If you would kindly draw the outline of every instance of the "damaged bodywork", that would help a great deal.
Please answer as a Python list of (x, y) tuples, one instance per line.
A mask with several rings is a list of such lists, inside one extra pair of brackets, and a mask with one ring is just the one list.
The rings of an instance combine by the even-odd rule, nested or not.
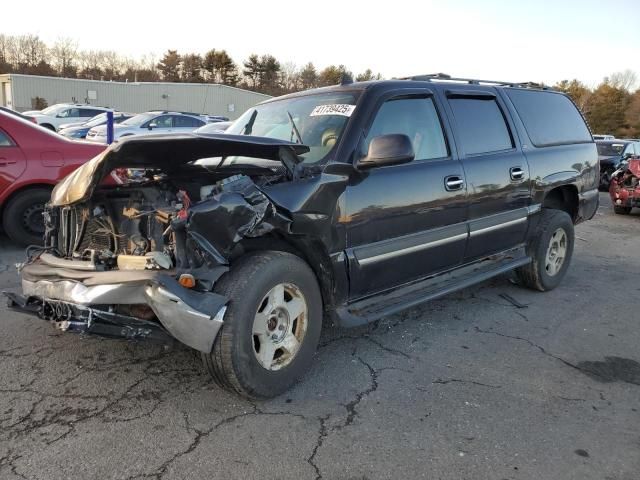
[[(61, 329), (132, 338), (147, 338), (166, 333), (196, 350), (210, 352), (223, 318), (228, 299), (211, 291), (215, 283), (229, 268), (230, 261), (244, 251), (241, 242), (279, 232), (286, 233), (291, 230), (292, 214), (271, 200), (264, 191), (268, 186), (302, 179), (306, 175), (298, 165), (298, 156), (309, 150), (305, 146), (269, 138), (228, 135), (192, 135), (165, 137), (156, 136), (127, 139), (112, 147), (65, 178), (54, 190), (45, 212), (45, 247), (32, 255), (22, 267), (22, 295), (9, 294), (10, 307), (30, 312), (53, 322)], [(129, 176), (122, 185), (106, 185), (102, 180), (114, 171)]]
[(629, 213), (633, 207), (640, 207), (640, 158), (637, 157), (629, 159), (619, 168), (611, 176), (610, 194), (616, 213)]

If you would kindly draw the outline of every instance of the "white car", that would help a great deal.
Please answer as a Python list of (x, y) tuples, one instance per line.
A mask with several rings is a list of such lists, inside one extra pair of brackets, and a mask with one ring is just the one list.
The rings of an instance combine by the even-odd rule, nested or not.
[[(206, 117), (195, 114), (187, 114), (179, 112), (149, 112), (137, 115), (121, 123), (114, 126), (114, 140), (133, 135), (141, 135), (158, 134), (191, 132), (206, 124)], [(101, 143), (106, 143), (107, 126), (98, 126), (89, 130), (87, 134), (86, 140)]]
[(57, 131), (62, 124), (84, 122), (101, 113), (108, 111), (108, 108), (82, 104), (56, 104), (39, 111), (31, 111), (23, 112), (23, 114), (32, 118), (41, 126)]
[(224, 121), (220, 122), (216, 122), (210, 123), (201, 127), (194, 131), (194, 133), (201, 134), (205, 134), (224, 133), (230, 126), (234, 122), (230, 121)]

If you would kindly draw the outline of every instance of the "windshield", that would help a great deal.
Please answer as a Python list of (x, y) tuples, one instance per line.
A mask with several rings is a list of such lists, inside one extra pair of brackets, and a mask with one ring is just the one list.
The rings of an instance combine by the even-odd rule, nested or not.
[(55, 114), (61, 110), (62, 109), (67, 107), (64, 105), (53, 105), (42, 110), (41, 113), (47, 115)]
[(355, 109), (356, 95), (350, 92), (330, 92), (286, 99), (263, 104), (250, 109), (246, 112), (224, 132), (229, 134), (263, 136), (298, 143), (302, 143), (311, 148), (309, 152), (300, 156), (305, 163), (314, 163), (323, 160), (338, 143), (348, 121)]
[(93, 127), (101, 125), (105, 123), (106, 123), (106, 118), (107, 114), (106, 113), (102, 113), (93, 117), (86, 122), (83, 126), (88, 127)]
[(142, 125), (144, 123), (154, 117), (154, 115), (148, 114), (138, 114), (125, 121), (121, 123), (121, 125), (138, 126)]
[(598, 143), (597, 145), (598, 155), (603, 156), (617, 156), (621, 155), (623, 151), (626, 144), (622, 143)]

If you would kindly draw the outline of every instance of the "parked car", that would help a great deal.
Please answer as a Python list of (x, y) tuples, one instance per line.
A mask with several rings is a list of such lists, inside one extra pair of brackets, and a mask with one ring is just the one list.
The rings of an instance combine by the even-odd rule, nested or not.
[[(351, 83), (274, 98), (246, 111), (224, 134), (191, 134), (126, 138), (71, 174), (54, 189), (46, 215), (46, 250), (34, 256), (22, 270), (23, 295), (9, 295), (12, 308), (42, 315), (61, 329), (135, 338), (152, 338), (167, 334), (201, 353), (204, 363), (218, 384), (249, 397), (270, 397), (284, 392), (307, 370), (315, 354), (323, 320), (346, 326), (361, 325), (515, 269), (521, 285), (545, 292), (558, 286), (569, 268), (574, 246), (574, 224), (592, 218), (598, 206), (598, 156), (591, 134), (577, 108), (565, 94), (525, 84), (503, 84), (436, 76), (423, 76), (402, 80)], [(146, 168), (148, 174), (125, 186), (99, 186), (113, 168)], [(202, 165), (197, 159), (217, 159)]]
[(608, 192), (612, 174), (621, 166), (622, 162), (635, 155), (640, 155), (640, 142), (629, 140), (623, 140), (618, 139), (614, 140), (608, 140), (596, 141), (600, 165), (600, 189)]
[(230, 121), (226, 121), (224, 122), (217, 122), (209, 123), (195, 130), (194, 133), (203, 133), (207, 134), (212, 133), (223, 133), (234, 123)]
[(108, 108), (82, 104), (57, 104), (40, 111), (31, 111), (23, 112), (24, 115), (31, 117), (40, 125), (56, 132), (62, 124), (85, 121), (99, 114), (109, 110)]
[(75, 142), (60, 136), (45, 128), (24, 119), (22, 115), (2, 109), (0, 113), (0, 216), (4, 232), (18, 244), (42, 244), (44, 229), (43, 213), (44, 205), (49, 199), (52, 188), (62, 178), (80, 165), (104, 150), (104, 146)]
[[(59, 134), (69, 138), (78, 139), (85, 139), (90, 129), (99, 126), (106, 125), (107, 121), (107, 113), (102, 113), (97, 115), (86, 122), (78, 125), (66, 127), (61, 126), (60, 130), (58, 132)], [(114, 112), (114, 125), (120, 123), (133, 117), (134, 114), (118, 112)]]
[(207, 122), (211, 123), (220, 122), (228, 122), (229, 118), (225, 116), (210, 115), (206, 115)]
[[(206, 124), (205, 118), (192, 114), (185, 114), (178, 112), (168, 112), (149, 112), (137, 115), (125, 121), (114, 127), (114, 140), (118, 140), (126, 136), (174, 133), (182, 133), (191, 132), (200, 127)], [(94, 142), (106, 143), (106, 126), (98, 126), (90, 129), (87, 135), (86, 139)]]
[(598, 134), (594, 134), (592, 135), (594, 140), (614, 140), (615, 138), (616, 137), (612, 135)]
[(32, 123), (37, 124), (36, 120), (32, 117), (27, 116), (22, 113), (16, 111), (9, 108), (0, 106), (0, 112), (4, 112), (10, 115), (12, 115), (23, 119), (27, 121)]
[(640, 156), (636, 156), (625, 160), (617, 170), (611, 175), (611, 183), (609, 192), (613, 205), (615, 213), (624, 215), (629, 214), (634, 207), (640, 208)]

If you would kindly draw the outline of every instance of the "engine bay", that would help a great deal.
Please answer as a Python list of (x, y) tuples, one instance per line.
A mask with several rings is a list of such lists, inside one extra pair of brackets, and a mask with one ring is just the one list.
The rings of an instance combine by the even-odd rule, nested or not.
[[(88, 201), (77, 204), (47, 209), (45, 213), (46, 247), (59, 257), (69, 260), (89, 262), (98, 270), (164, 270), (198, 268), (206, 263), (217, 264), (225, 263), (232, 245), (227, 245), (232, 239), (238, 237), (237, 230), (249, 235), (275, 209), (258, 187), (286, 180), (286, 174), (280, 169), (272, 170), (262, 169), (262, 175), (246, 175), (230, 169), (227, 173), (198, 170), (171, 176), (149, 170), (128, 170), (124, 185), (102, 186), (96, 189)], [(211, 230), (220, 230), (219, 242), (211, 238)], [(190, 228), (192, 220), (196, 220), (197, 228)]]

